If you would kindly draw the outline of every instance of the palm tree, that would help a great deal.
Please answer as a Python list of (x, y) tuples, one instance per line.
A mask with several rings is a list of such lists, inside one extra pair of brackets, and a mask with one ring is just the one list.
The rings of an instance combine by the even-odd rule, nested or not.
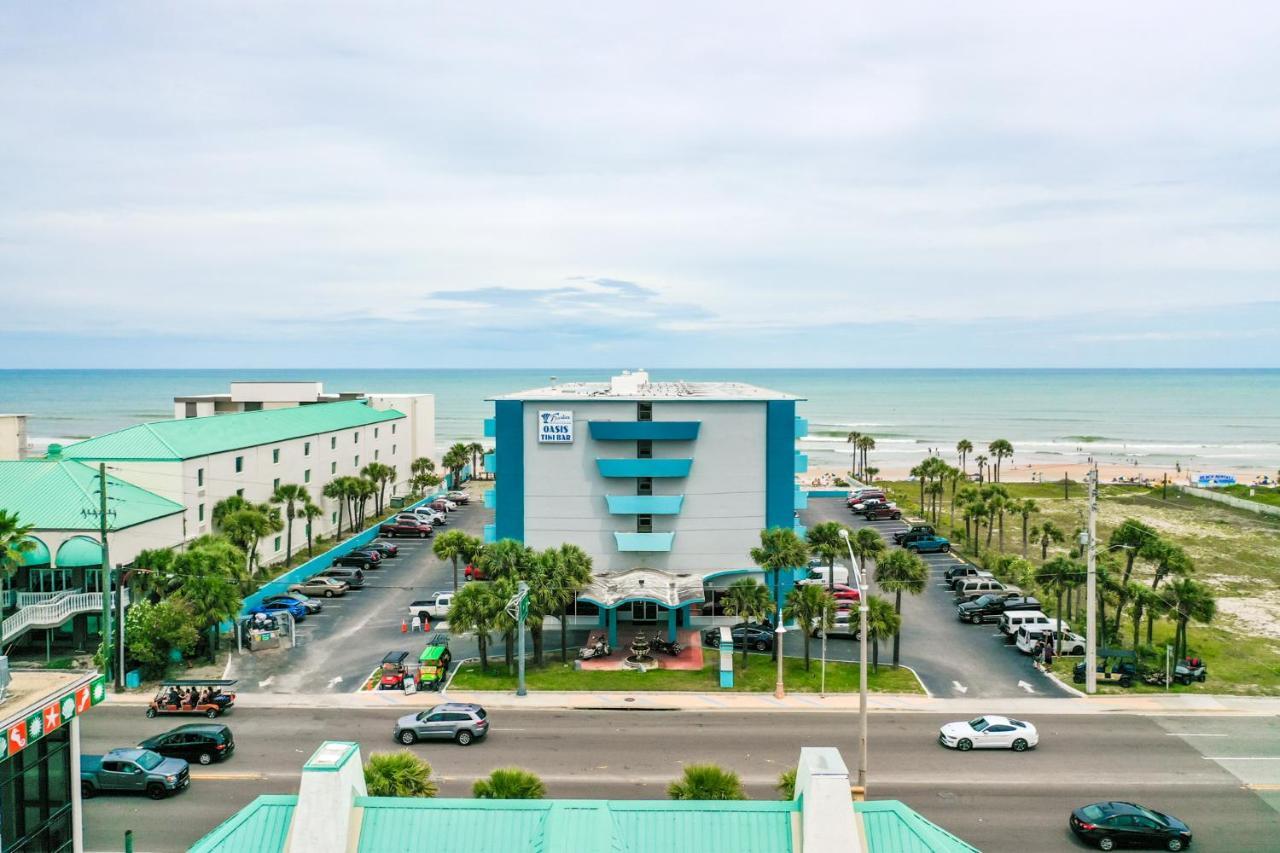
[(1147, 554), (1156, 555), (1158, 551), (1156, 544), (1159, 540), (1157, 530), (1134, 518), (1126, 518), (1112, 533), (1108, 540), (1109, 549), (1125, 550), (1125, 566), (1121, 582), (1125, 587), (1129, 583), (1136, 560), (1145, 547)]
[(488, 578), (504, 578), (519, 579), (528, 573), (527, 569), (534, 556), (534, 551), (518, 540), (507, 538), (483, 547), (475, 558)]
[(174, 583), (171, 572), (176, 552), (171, 548), (158, 548), (140, 550), (132, 562), (132, 570), (129, 574), (129, 587), (134, 600), (146, 600), (157, 604), (173, 587)]
[(466, 444), (459, 442), (451, 446), (442, 459), (442, 463), (452, 476), (451, 486), (457, 489), (460, 485), (460, 477), (462, 471), (469, 461), (470, 453)]
[[(1058, 619), (1062, 621), (1067, 621), (1063, 609), (1063, 598), (1066, 591), (1074, 582), (1080, 570), (1079, 566), (1067, 558), (1060, 556), (1042, 565), (1035, 576), (1036, 581), (1048, 590), (1056, 593), (1056, 600), (1057, 606), (1055, 613)], [(1057, 640), (1056, 653), (1061, 653), (1062, 631), (1056, 632)]]
[(212, 521), (215, 529), (221, 528), (227, 516), (239, 510), (252, 508), (252, 503), (238, 495), (232, 495), (215, 503), (212, 512)]
[(5, 582), (23, 563), (23, 554), (36, 548), (36, 543), (29, 538), (34, 527), (22, 524), (17, 513), (11, 513), (5, 510), (0, 510), (0, 617), (3, 617), (4, 603), (4, 590)]
[(961, 439), (956, 446), (961, 473), (966, 473), (966, 463), (968, 455), (974, 450), (972, 443), (967, 439)]
[(805, 671), (810, 671), (810, 638), (814, 629), (828, 630), (833, 626), (836, 606), (835, 600), (829, 592), (816, 584), (801, 584), (793, 587), (789, 592), (782, 613), (783, 618), (799, 624), (804, 640)]
[(314, 520), (324, 514), (324, 510), (320, 507), (313, 503), (308, 499), (302, 506), (300, 512), (301, 515), (306, 521), (305, 531), (306, 529), (308, 559), (312, 558), (313, 540), (313, 526)]
[(174, 556), (168, 569), (171, 590), (176, 590), (176, 596), (185, 601), (199, 630), (209, 632), (209, 645), (210, 661), (215, 660), (218, 647), (218, 626), (237, 617), (242, 607), (244, 590), (248, 585), (243, 577), (239, 577), (240, 565), (247, 565), (240, 550), (222, 537), (204, 536), (195, 540), (182, 552)]
[[(749, 555), (752, 561), (767, 573), (773, 572), (773, 588), (775, 600), (780, 596), (780, 577), (783, 570), (808, 566), (809, 549), (791, 527), (774, 527), (760, 531), (761, 546), (750, 549)], [(775, 657), (779, 650), (774, 648)], [(777, 605), (782, 606), (779, 599)]]
[(1057, 543), (1062, 544), (1065, 540), (1065, 533), (1050, 520), (1046, 519), (1042, 524), (1031, 527), (1031, 539), (1042, 548), (1042, 561), (1047, 560), (1047, 551), (1051, 544)]
[(868, 451), (876, 449), (876, 443), (873, 437), (869, 435), (863, 435), (858, 438), (855, 446), (861, 455), (861, 461), (860, 470), (865, 472), (868, 462)]
[(878, 673), (878, 649), (880, 640), (897, 634), (900, 629), (901, 619), (889, 602), (877, 596), (868, 596), (867, 631), (868, 637), (873, 643), (872, 670)]
[(788, 801), (794, 800), (794, 794), (796, 782), (797, 772), (796, 768), (791, 768), (781, 772), (775, 787), (779, 791), (780, 799)]
[[(927, 585), (929, 577), (929, 568), (918, 555), (902, 549), (894, 549), (877, 563), (876, 582), (880, 590), (893, 593), (895, 597), (893, 609), (901, 624), (901, 600), (904, 592), (914, 596), (923, 593)], [(893, 666), (896, 670), (899, 664), (900, 631), (895, 631), (893, 637)]]
[(858, 529), (849, 540), (849, 545), (858, 561), (858, 566), (865, 586), (868, 582), (867, 559), (878, 560), (886, 549), (885, 541), (875, 529), (870, 527), (863, 527)]
[(515, 767), (497, 768), (486, 778), (476, 780), (472, 788), (473, 796), (478, 799), (515, 800), (540, 800), (545, 797), (546, 789), (540, 777), (529, 771)]
[(365, 523), (367, 502), (378, 494), (378, 487), (375, 482), (361, 478), (354, 478), (353, 489), (357, 503), (359, 523), (362, 528)]
[(275, 489), (269, 501), (274, 504), (283, 505), (286, 522), (286, 566), (291, 563), (292, 555), (292, 527), (294, 519), (298, 517), (300, 505), (309, 502), (309, 494), (304, 486), (295, 484), (282, 484)]
[(1040, 509), (1035, 500), (1031, 498), (1026, 498), (1016, 502), (1016, 510), (1021, 517), (1022, 523), (1022, 556), (1026, 559), (1028, 550), (1029, 519), (1031, 515), (1040, 513)]
[(435, 464), (430, 458), (420, 457), (412, 461), (410, 468), (411, 474), (409, 485), (415, 495), (423, 494), (428, 489), (433, 488), (440, 484), (440, 478), (434, 474)]
[(396, 474), (395, 468), (379, 462), (372, 462), (363, 467), (360, 472), (361, 476), (377, 486), (375, 505), (377, 515), (381, 515), (383, 511), (386, 486), (394, 481)]
[(880, 468), (873, 466), (868, 466), (864, 469), (863, 474), (866, 482), (871, 483), (875, 482), (877, 476), (880, 472)]
[(258, 548), (260, 539), (284, 529), (278, 511), (269, 506), (251, 504), (223, 515), (219, 530), (227, 539), (244, 553), (246, 573), (250, 576), (254, 574), (255, 566), (261, 567), (258, 555)]
[(482, 672), (487, 671), (490, 634), (498, 627), (507, 601), (501, 600), (493, 593), (493, 583), (472, 583), (464, 586), (453, 598), (448, 616), (451, 634), (475, 633), (477, 640)]
[(409, 797), (428, 798), (435, 797), (438, 791), (436, 784), (431, 779), (432, 769), (430, 763), (407, 750), (392, 753), (372, 753), (364, 767), (365, 783), (368, 795), (374, 797)]
[(979, 483), (981, 484), (985, 482), (985, 476), (984, 472), (988, 462), (988, 458), (984, 455), (979, 455), (975, 457), (975, 463), (978, 469), (979, 479)]
[(828, 589), (834, 589), (834, 566), (835, 560), (846, 553), (846, 547), (840, 531), (845, 531), (846, 535), (853, 533), (847, 527), (837, 522), (828, 521), (816, 524), (808, 529), (806, 538), (809, 549), (813, 556), (821, 559), (828, 564)]
[(989, 453), (995, 458), (994, 477), (995, 482), (1000, 482), (1002, 461), (1006, 458), (1010, 457), (1014, 454), (1014, 449), (1011, 443), (1005, 439), (997, 439), (989, 444), (988, 449)]
[(552, 580), (554, 587), (552, 595), (553, 604), (558, 605), (558, 616), (560, 627), (561, 651), (562, 662), (567, 662), (567, 607), (576, 600), (578, 591), (591, 582), (593, 565), (592, 560), (585, 550), (574, 544), (564, 543), (556, 550), (556, 563)]
[(460, 561), (469, 562), (481, 548), (482, 542), (477, 538), (460, 529), (448, 531), (440, 534), (435, 537), (432, 547), (434, 555), (441, 560), (451, 562), (453, 573), (453, 590), (457, 593), (459, 586), (459, 575), (458, 570)]
[(919, 485), (919, 505), (921, 516), (925, 514), (925, 489), (927, 477), (927, 468), (923, 462), (911, 468), (908, 473), (910, 478), (917, 480)]
[(858, 441), (862, 436), (862, 433), (858, 431), (850, 431), (847, 435), (846, 442), (854, 446), (854, 451), (851, 458), (851, 473), (855, 478), (859, 476), (859, 466), (858, 462), (859, 458)]
[(669, 784), (667, 791), (670, 800), (745, 800), (746, 796), (738, 775), (713, 764), (694, 764), (685, 766), (682, 777)]
[[(741, 578), (730, 585), (723, 596), (724, 608), (727, 614), (741, 617), (744, 621), (760, 623), (765, 620), (774, 606), (774, 601), (767, 588), (753, 578)], [(742, 651), (742, 663), (746, 670), (749, 644), (744, 636)]]
[(1186, 657), (1188, 644), (1187, 631), (1188, 623), (1192, 620), (1203, 623), (1210, 622), (1216, 613), (1216, 603), (1209, 588), (1205, 585), (1192, 579), (1184, 577), (1171, 583), (1166, 589), (1163, 596), (1169, 613), (1174, 619), (1177, 625), (1175, 635), (1175, 660), (1181, 660)]
[(326, 484), (322, 490), (322, 497), (338, 502), (338, 517), (335, 538), (342, 539), (343, 519), (344, 511), (347, 494), (347, 477), (337, 477)]
[(930, 483), (927, 490), (930, 497), (930, 507), (934, 524), (939, 524), (940, 499), (945, 490), (942, 482), (936, 480)]
[(949, 515), (951, 528), (954, 533), (956, 522), (955, 510), (957, 495), (957, 491), (960, 483), (964, 482), (966, 478), (964, 472), (958, 468), (947, 466), (945, 474), (946, 479), (950, 485), (950, 504)]
[(466, 445), (467, 449), (471, 456), (471, 466), (472, 476), (475, 477), (479, 471), (479, 457), (487, 451), (484, 445), (478, 442), (472, 442)]

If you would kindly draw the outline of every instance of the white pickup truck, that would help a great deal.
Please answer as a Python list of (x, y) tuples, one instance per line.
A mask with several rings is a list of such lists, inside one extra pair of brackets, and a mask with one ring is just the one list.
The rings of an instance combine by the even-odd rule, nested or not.
[(453, 596), (453, 592), (436, 592), (427, 598), (413, 601), (409, 606), (409, 612), (410, 618), (417, 616), (421, 620), (425, 622), (427, 618), (434, 619), (442, 619), (447, 618)]

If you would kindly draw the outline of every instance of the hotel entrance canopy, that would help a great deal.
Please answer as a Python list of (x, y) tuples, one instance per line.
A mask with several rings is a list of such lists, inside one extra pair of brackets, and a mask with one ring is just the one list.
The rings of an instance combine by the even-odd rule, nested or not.
[(702, 576), (685, 573), (672, 573), (650, 568), (636, 568), (621, 572), (596, 574), (591, 581), (579, 594), (579, 599), (589, 601), (605, 608), (613, 608), (627, 601), (640, 600), (649, 600), (672, 609), (704, 600)]

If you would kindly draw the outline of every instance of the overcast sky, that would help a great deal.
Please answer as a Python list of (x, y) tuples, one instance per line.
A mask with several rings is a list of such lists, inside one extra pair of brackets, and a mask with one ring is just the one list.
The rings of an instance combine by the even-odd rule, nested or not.
[(1039, 366), (1280, 366), (1280, 6), (1273, 2), (979, 3), (505, 3), (62, 3), (44, 0), (0, 7), (0, 366), (602, 366)]

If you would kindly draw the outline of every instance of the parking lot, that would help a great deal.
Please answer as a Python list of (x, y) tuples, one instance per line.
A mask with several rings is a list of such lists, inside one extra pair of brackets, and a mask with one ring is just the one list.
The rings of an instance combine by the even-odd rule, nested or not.
[[(423, 634), (404, 635), (400, 629), (410, 601), (452, 587), (452, 564), (440, 561), (432, 552), (433, 539), (388, 539), (400, 549), (398, 557), (382, 561), (382, 567), (366, 572), (366, 585), (341, 597), (323, 600), (323, 612), (309, 616), (297, 625), (297, 647), (234, 655), (227, 676), (239, 680), (238, 690), (286, 693), (354, 692), (389, 650), (406, 650), (416, 656), (423, 644)], [(484, 523), (492, 522), (492, 511), (482, 507), (480, 489), (474, 489), (471, 503), (448, 515), (448, 525), (435, 532), (461, 529), (480, 539)], [(475, 641), (464, 638), (451, 643), (455, 660), (475, 654)]]
[[(946, 588), (943, 575), (947, 568), (962, 562), (955, 554), (920, 554), (931, 571), (930, 586), (919, 596), (904, 595), (902, 607), (901, 662), (915, 670), (931, 694), (942, 697), (954, 696), (989, 697), (1041, 695), (1046, 696), (1071, 695), (1036, 669), (1030, 658), (1006, 643), (993, 621), (975, 626), (958, 621), (951, 589)], [(855, 530), (869, 525), (879, 531), (891, 548), (893, 533), (907, 528), (903, 521), (868, 521), (849, 512), (842, 498), (810, 498), (808, 509), (800, 512), (802, 523), (810, 527), (822, 521), (837, 521)], [(828, 659), (857, 660), (858, 645), (855, 640), (828, 639)], [(891, 641), (881, 643), (880, 656), (881, 666), (891, 657)], [(798, 639), (787, 644), (788, 654), (801, 652)]]

